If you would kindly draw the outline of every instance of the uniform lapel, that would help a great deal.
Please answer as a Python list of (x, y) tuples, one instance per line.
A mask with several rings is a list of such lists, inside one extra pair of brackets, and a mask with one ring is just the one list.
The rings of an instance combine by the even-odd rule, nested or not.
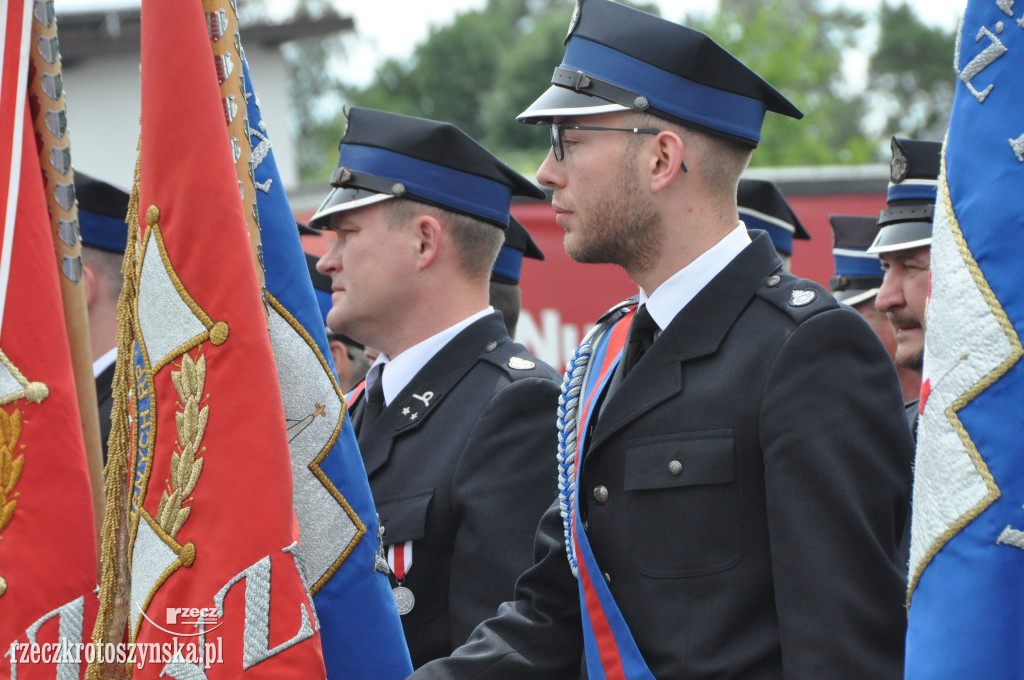
[(658, 405), (680, 393), (683, 388), (682, 370), (685, 362), (714, 353), (737, 318), (749, 303), (761, 281), (782, 266), (768, 236), (759, 235), (677, 315), (636, 366), (608, 396), (595, 428), (589, 449), (593, 450), (612, 435)]
[(370, 430), (364, 434), (360, 443), (367, 474), (371, 475), (387, 463), (394, 447), (399, 439), (419, 430), (428, 422), (446, 396), (465, 376), (477, 362), (482, 354), (510, 341), (499, 311), (471, 324), (434, 355), (380, 415)]

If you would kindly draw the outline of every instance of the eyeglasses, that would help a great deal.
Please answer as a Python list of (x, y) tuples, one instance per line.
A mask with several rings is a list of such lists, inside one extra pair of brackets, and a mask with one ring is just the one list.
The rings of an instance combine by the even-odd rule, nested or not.
[(560, 163), (564, 158), (564, 152), (562, 134), (564, 130), (605, 131), (617, 131), (628, 132), (638, 134), (660, 134), (661, 130), (650, 128), (623, 128), (568, 124), (554, 123), (549, 123), (550, 135), (550, 141), (555, 160)]

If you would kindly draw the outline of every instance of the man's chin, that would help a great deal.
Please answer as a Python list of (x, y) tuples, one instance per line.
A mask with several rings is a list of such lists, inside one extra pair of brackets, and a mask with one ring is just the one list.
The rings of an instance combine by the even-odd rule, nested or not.
[(921, 375), (923, 368), (923, 351), (919, 350), (915, 352), (904, 353), (897, 349), (895, 358), (895, 362), (898, 366), (915, 372)]

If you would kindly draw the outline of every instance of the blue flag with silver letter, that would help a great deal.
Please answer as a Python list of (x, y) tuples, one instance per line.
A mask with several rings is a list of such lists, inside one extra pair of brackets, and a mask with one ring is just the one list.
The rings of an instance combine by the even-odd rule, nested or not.
[(954, 62), (958, 78), (949, 131), (945, 142), (931, 253), (931, 292), (928, 305), (921, 415), (914, 483), (906, 670), (906, 679), (1019, 678), (1024, 670), (1024, 506), (1024, 368), (1020, 336), (1024, 328), (1024, 269), (1021, 265), (1024, 217), (1020, 199), (1024, 188), (1024, 4), (1006, 0), (970, 0), (960, 30)]
[(318, 309), (295, 222), (283, 188), (248, 69), (243, 58), (248, 133), (252, 156), (249, 164), (257, 194), (243, 199), (255, 211), (260, 231), (262, 261), (265, 274), (265, 307), (284, 405), (292, 463), (294, 506), (300, 530), (304, 578), (314, 599), (328, 679), (384, 680), (405, 678), (412, 670), (401, 624), (387, 578), (388, 566), (379, 549), (378, 522), (363, 464), (335, 372), (323, 322)]

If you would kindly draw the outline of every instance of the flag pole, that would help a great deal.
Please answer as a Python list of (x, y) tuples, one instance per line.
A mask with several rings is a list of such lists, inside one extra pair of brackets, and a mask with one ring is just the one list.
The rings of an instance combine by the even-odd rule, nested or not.
[(103, 464), (95, 381), (92, 371), (92, 355), (85, 290), (82, 279), (81, 247), (71, 159), (56, 21), (52, 0), (36, 0), (33, 11), (30, 50), (33, 76), (28, 85), (30, 105), (43, 174), (57, 263), (60, 273), (61, 292), (87, 460), (87, 466), (92, 488), (95, 525), (98, 537), (104, 513)]

